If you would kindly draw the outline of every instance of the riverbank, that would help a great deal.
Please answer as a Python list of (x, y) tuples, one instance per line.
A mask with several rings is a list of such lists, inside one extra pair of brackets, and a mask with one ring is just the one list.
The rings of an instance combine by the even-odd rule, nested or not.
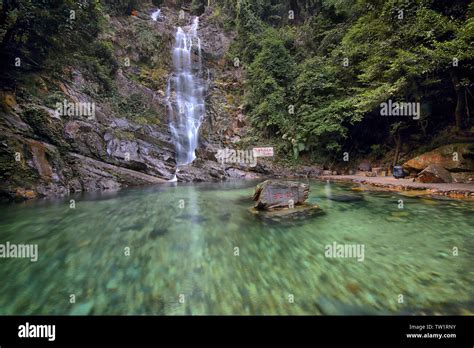
[(416, 196), (439, 198), (444, 197), (454, 199), (470, 200), (474, 201), (474, 184), (460, 183), (425, 183), (413, 182), (412, 179), (398, 179), (391, 177), (366, 177), (359, 175), (328, 175), (326, 176), (320, 176), (316, 179), (343, 182), (351, 182), (360, 185), (353, 189), (360, 190), (391, 191), (400, 192), (404, 195), (418, 197)]

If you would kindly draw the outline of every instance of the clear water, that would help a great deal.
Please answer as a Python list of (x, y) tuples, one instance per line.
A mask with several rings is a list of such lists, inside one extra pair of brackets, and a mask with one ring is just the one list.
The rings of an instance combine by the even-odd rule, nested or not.
[[(473, 314), (474, 203), (411, 198), (389, 193), (366, 193), (364, 202), (332, 202), (326, 198), (325, 183), (312, 182), (309, 201), (320, 204), (326, 213), (306, 221), (274, 223), (260, 220), (248, 211), (255, 182), (231, 182), (220, 184), (183, 185), (179, 184), (121, 191), (113, 194), (73, 196), (66, 200), (30, 202), (0, 206), (0, 243), (38, 243), (39, 258), (36, 263), (26, 259), (0, 259), (0, 314), (157, 314), (162, 315), (271, 314), (402, 314), (406, 313), (449, 314)], [(324, 254), (325, 246), (334, 242), (365, 245), (365, 259), (360, 262), (353, 258), (327, 258)], [(331, 185), (332, 195), (351, 191), (348, 185)], [(76, 209), (70, 209), (70, 199), (76, 199)], [(404, 199), (404, 209), (398, 209), (398, 199)], [(70, 294), (75, 294), (76, 303), (70, 304)], [(453, 256), (453, 247), (459, 248), (459, 256)], [(130, 256), (125, 256), (125, 247), (130, 247)], [(235, 247), (239, 247), (239, 256), (234, 255)]]

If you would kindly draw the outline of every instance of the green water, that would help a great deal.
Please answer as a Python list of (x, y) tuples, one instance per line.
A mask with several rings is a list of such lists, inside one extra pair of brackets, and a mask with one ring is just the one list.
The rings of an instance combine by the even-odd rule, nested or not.
[[(391, 193), (364, 193), (364, 200), (359, 202), (338, 202), (327, 200), (324, 183), (312, 182), (309, 201), (320, 205), (326, 213), (306, 221), (274, 223), (260, 220), (247, 210), (253, 203), (245, 199), (252, 194), (255, 182), (233, 182), (221, 184), (173, 185), (122, 191), (112, 194), (74, 196), (58, 201), (40, 201), (0, 206), (0, 243), (37, 243), (39, 260), (0, 258), (0, 314), (156, 314), (160, 315), (279, 314), (470, 314), (474, 314), (474, 203), (410, 198)], [(332, 243), (364, 245), (364, 259), (325, 257), (325, 246)], [(332, 195), (350, 191), (350, 186), (331, 184)], [(70, 198), (75, 199), (75, 209), (70, 209)], [(403, 199), (403, 209), (399, 209), (399, 199)], [(458, 256), (453, 255), (453, 247), (458, 248)], [(76, 303), (70, 303), (72, 293)]]

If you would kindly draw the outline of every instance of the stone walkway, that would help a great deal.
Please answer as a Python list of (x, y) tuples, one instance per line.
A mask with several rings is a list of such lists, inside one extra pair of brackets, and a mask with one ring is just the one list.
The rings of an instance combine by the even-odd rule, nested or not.
[(320, 176), (320, 180), (325, 180), (351, 182), (367, 185), (374, 187), (392, 191), (418, 191), (414, 194), (427, 195), (444, 195), (452, 198), (465, 199), (474, 199), (474, 183), (425, 183), (413, 182), (412, 179), (396, 179), (392, 177), (368, 177), (356, 175), (332, 175), (330, 176)]

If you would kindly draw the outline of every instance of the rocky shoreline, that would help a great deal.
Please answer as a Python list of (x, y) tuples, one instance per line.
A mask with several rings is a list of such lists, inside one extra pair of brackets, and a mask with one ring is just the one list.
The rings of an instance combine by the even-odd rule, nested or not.
[(388, 191), (399, 192), (406, 196), (419, 197), (447, 198), (454, 199), (469, 200), (474, 201), (474, 184), (462, 183), (423, 183), (415, 182), (411, 179), (397, 179), (390, 177), (366, 177), (359, 175), (331, 175), (329, 176), (320, 176), (315, 179), (326, 181), (328, 180), (338, 182), (348, 182), (360, 185), (353, 189), (364, 191)]

